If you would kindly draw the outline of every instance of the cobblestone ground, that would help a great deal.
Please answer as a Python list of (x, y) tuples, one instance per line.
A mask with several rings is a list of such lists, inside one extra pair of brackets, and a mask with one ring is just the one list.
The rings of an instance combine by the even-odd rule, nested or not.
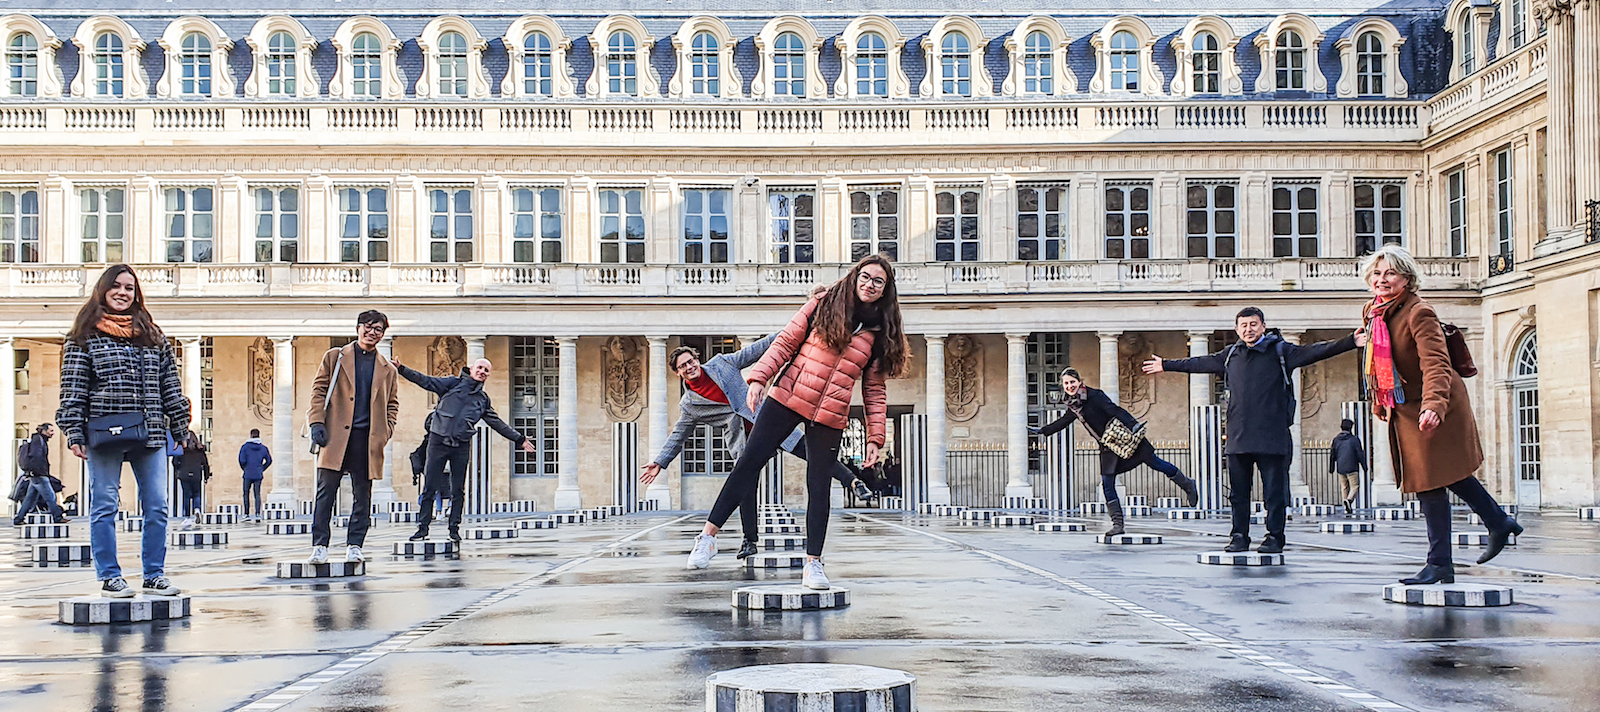
[[(1522, 516), (1528, 532), (1491, 566), (1462, 566), (1457, 579), (1513, 585), (1518, 604), (1488, 611), (1410, 607), (1382, 602), (1381, 586), (1418, 569), (1425, 539), (1421, 522), (1380, 522), (1374, 535), (1322, 535), (1314, 518), (1292, 521), (1285, 567), (1246, 569), (1199, 565), (1194, 554), (1221, 548), (1225, 522), (1134, 519), (1129, 530), (1163, 535), (1162, 545), (1109, 548), (1083, 533), (1049, 534), (873, 510), (837, 512), (828, 539), (827, 573), (854, 596), (849, 608), (823, 612), (743, 613), (730, 607), (731, 589), (751, 581), (798, 581), (800, 571), (749, 572), (730, 555), (738, 534), (728, 531), (710, 570), (685, 572), (682, 564), (701, 516), (678, 513), (641, 514), (535, 532), (502, 542), (467, 542), (462, 556), (402, 560), (388, 554), (410, 527), (380, 523), (369, 536), (369, 575), (355, 579), (293, 581), (274, 579), (275, 563), (303, 558), (310, 537), (268, 537), (260, 524), (231, 526), (228, 547), (170, 550), (168, 575), (194, 597), (191, 618), (168, 622), (72, 627), (55, 623), (57, 601), (94, 592), (92, 568), (35, 568), (14, 530), (0, 531), (0, 546), (12, 553), (0, 569), (0, 710), (32, 710), (291, 710), (704, 710), (705, 676), (720, 670), (776, 662), (860, 663), (905, 670), (917, 676), (922, 710), (1587, 710), (1600, 696), (1600, 526), (1557, 514)], [(124, 567), (137, 571), (137, 534), (120, 534)], [(79, 520), (70, 541), (87, 541), (87, 522)], [(1475, 560), (1478, 549), (1459, 548), (1458, 563)]]

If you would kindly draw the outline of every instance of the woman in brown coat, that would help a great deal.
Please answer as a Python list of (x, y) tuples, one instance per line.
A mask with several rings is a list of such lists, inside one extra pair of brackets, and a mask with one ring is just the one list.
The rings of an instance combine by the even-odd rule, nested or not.
[(1453, 583), (1450, 506), (1447, 492), (1453, 492), (1481, 517), (1492, 538), (1478, 564), (1496, 557), (1512, 534), (1520, 534), (1524, 529), (1505, 513), (1474, 475), (1484, 458), (1465, 383), (1452, 366), (1441, 324), (1433, 307), (1419, 298), (1420, 279), (1414, 259), (1402, 248), (1390, 244), (1366, 258), (1362, 273), (1375, 298), (1363, 309), (1369, 345), (1363, 364), (1375, 413), (1389, 424), (1390, 447), (1398, 486), (1403, 492), (1416, 494), (1426, 521), (1429, 544), (1427, 564), (1417, 576), (1400, 581), (1407, 584)]

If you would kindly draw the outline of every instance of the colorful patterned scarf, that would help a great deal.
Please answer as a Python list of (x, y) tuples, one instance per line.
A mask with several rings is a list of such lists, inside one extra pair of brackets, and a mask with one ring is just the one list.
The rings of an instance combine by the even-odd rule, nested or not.
[(1384, 318), (1385, 311), (1398, 300), (1385, 302), (1375, 298), (1368, 308), (1369, 319), (1367, 326), (1369, 340), (1364, 365), (1364, 370), (1371, 388), (1375, 408), (1391, 409), (1396, 405), (1405, 402), (1403, 390), (1397, 387), (1399, 377), (1393, 360), (1391, 336)]

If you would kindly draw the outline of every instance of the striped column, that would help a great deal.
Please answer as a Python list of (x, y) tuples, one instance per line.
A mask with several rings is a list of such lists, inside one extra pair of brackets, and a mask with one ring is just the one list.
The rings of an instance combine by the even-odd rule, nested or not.
[(612, 504), (625, 506), (628, 512), (637, 511), (640, 500), (637, 475), (639, 469), (638, 440), (638, 424), (634, 422), (618, 422), (612, 424)]
[(1190, 475), (1196, 480), (1200, 495), (1199, 508), (1203, 510), (1219, 510), (1224, 500), (1222, 492), (1222, 476), (1224, 472), (1224, 460), (1222, 442), (1221, 407), (1214, 405), (1203, 405), (1192, 410), (1190, 439)]

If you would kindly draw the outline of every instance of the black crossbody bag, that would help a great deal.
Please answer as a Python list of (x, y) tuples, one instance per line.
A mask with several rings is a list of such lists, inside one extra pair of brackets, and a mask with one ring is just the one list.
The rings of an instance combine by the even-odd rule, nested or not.
[[(149, 435), (145, 415), (142, 409), (138, 411), (108, 415), (89, 419), (86, 424), (86, 440), (90, 449), (140, 447), (147, 443)], [(140, 382), (143, 386), (144, 362), (142, 349), (138, 356)]]

